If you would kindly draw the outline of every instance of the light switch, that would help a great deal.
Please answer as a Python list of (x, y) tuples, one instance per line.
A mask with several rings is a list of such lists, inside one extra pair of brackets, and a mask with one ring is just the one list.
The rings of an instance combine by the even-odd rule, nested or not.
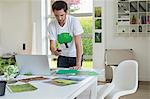
[(23, 50), (26, 50), (26, 46), (24, 42), (23, 45)]

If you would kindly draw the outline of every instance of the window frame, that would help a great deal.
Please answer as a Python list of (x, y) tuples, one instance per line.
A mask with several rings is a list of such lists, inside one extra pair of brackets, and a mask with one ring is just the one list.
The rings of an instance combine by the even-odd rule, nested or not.
[[(73, 13), (69, 12), (67, 13), (78, 18), (79, 17), (93, 17), (93, 13), (92, 12), (90, 13)], [(47, 11), (46, 9), (47, 15), (46, 22), (47, 26), (49, 22), (48, 20), (52, 20), (48, 18), (53, 18), (55, 17), (50, 15), (52, 14), (50, 10), (52, 9), (50, 8), (48, 8), (48, 4), (51, 4), (51, 1), (50, 0), (46, 0), (47, 2), (46, 1), (47, 5), (46, 3), (47, 7)], [(47, 39), (47, 45), (46, 43), (47, 47), (46, 51), (49, 58), (53, 59), (54, 57), (54, 59), (58, 57), (56, 56), (51, 54), (50, 49), (49, 51), (49, 47), (50, 43), (49, 45), (49, 39)], [(93, 42), (93, 34), (91, 33), (87, 33), (86, 35), (82, 34), (82, 38), (88, 38), (92, 39)], [(92, 57), (92, 55), (84, 55), (84, 57), (83, 55), (84, 59), (93, 60)], [(47, 13), (50, 12), (49, 14)], [(48, 34), (48, 31), (47, 32)]]

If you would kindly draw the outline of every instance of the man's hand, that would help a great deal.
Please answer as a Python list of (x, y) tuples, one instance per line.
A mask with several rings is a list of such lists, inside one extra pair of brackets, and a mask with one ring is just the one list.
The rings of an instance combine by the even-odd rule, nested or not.
[(74, 67), (70, 67), (70, 69), (74, 69), (77, 70), (81, 69), (81, 66), (72, 66)]
[(58, 56), (61, 54), (61, 50), (60, 49), (56, 49), (54, 52), (55, 55)]

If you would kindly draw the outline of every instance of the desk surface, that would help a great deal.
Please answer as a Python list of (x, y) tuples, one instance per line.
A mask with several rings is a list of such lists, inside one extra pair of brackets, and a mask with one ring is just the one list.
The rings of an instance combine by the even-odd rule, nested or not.
[(81, 81), (76, 84), (65, 86), (58, 86), (51, 84), (43, 83), (43, 81), (31, 81), (30, 83), (39, 89), (36, 89), (38, 90), (28, 92), (12, 93), (8, 92), (7, 88), (6, 91), (5, 96), (0, 97), (0, 99), (28, 99), (26, 98), (31, 99), (35, 99), (33, 98), (39, 99), (43, 99), (41, 98), (48, 99), (73, 99), (79, 95), (84, 91), (91, 86), (92, 86), (91, 89), (92, 91), (91, 95), (91, 99), (96, 99), (96, 94), (97, 96), (96, 92), (97, 92), (96, 88), (97, 84), (97, 78), (93, 76), (92, 77), (88, 77), (85, 79)]

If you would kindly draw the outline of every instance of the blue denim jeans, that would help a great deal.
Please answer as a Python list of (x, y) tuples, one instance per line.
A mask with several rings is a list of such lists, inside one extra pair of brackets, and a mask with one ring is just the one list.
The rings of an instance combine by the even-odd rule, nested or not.
[[(63, 56), (59, 56), (57, 62), (57, 67), (60, 68), (67, 68), (71, 67), (76, 66), (76, 57), (69, 57)], [(82, 65), (83, 58), (82, 56), (81, 65)]]

